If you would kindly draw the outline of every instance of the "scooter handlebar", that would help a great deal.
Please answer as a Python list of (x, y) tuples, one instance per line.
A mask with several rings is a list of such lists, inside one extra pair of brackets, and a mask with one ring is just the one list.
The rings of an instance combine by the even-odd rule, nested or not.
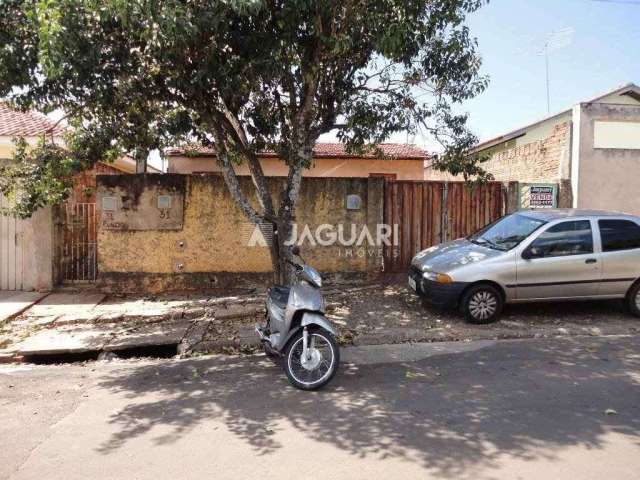
[(287, 263), (288, 263), (294, 267), (298, 270), (302, 270), (302, 266), (292, 261), (287, 259)]

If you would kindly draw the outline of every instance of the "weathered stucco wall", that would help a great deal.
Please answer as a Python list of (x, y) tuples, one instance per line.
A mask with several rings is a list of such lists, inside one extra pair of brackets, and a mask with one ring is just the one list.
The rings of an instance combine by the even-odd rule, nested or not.
[[(304, 177), (344, 177), (365, 178), (372, 174), (395, 174), (398, 180), (423, 180), (424, 160), (420, 159), (400, 159), (386, 160), (363, 158), (319, 158), (314, 160), (313, 167), (304, 170)], [(169, 156), (168, 161), (168, 173), (186, 173), (221, 172), (220, 168), (213, 157), (199, 156), (201, 157)], [(266, 176), (273, 177), (286, 177), (288, 173), (288, 168), (282, 160), (275, 158), (261, 158), (260, 161)], [(249, 176), (247, 165), (241, 165), (236, 168), (238, 175)]]
[[(98, 177), (98, 213), (101, 226), (105, 218), (102, 209), (102, 198), (114, 195), (145, 198), (145, 192), (155, 189), (159, 177), (174, 185), (184, 184), (183, 227), (173, 230), (161, 230), (157, 228), (161, 221), (161, 211), (134, 203), (129, 205), (128, 218), (143, 216), (146, 229), (140, 229), (140, 220), (136, 220), (138, 230), (128, 229), (126, 224), (115, 230), (100, 228), (98, 238), (98, 259), (99, 281), (103, 286), (120, 290), (148, 289), (152, 291), (201, 288), (228, 287), (265, 280), (270, 277), (271, 267), (268, 246), (247, 246), (254, 228), (235, 205), (221, 177), (214, 175), (136, 175), (137, 180), (132, 183), (132, 175)], [(356, 224), (359, 232), (365, 224), (374, 233), (378, 223), (382, 223), (383, 179), (303, 178), (296, 219), (299, 226), (308, 225), (313, 232), (320, 224)], [(378, 271), (382, 260), (371, 252), (363, 252), (354, 247), (349, 254), (344, 247), (315, 245), (305, 242), (301, 247), (305, 259), (323, 273), (358, 274), (370, 274)], [(346, 210), (346, 196), (353, 193), (362, 199), (362, 207), (358, 210)], [(285, 180), (270, 178), (270, 185), (275, 199)], [(242, 187), (247, 192), (254, 191), (249, 178), (242, 178)]]
[(574, 206), (578, 208), (600, 209), (617, 211), (634, 214), (640, 214), (640, 149), (594, 148), (594, 122), (599, 121), (626, 122), (640, 122), (640, 106), (603, 104), (596, 103), (592, 104), (583, 104), (576, 106), (574, 115), (579, 123), (579, 137), (580, 141), (576, 143), (572, 160), (572, 178)]

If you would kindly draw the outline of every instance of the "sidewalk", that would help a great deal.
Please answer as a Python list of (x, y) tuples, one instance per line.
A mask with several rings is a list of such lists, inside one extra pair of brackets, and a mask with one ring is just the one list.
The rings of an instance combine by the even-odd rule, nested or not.
[[(72, 354), (89, 354), (87, 358), (93, 358), (103, 351), (125, 355), (127, 350), (166, 347), (165, 355), (175, 354), (186, 355), (210, 352), (245, 353), (254, 351), (260, 345), (253, 326), (264, 321), (264, 290), (238, 292), (233, 295), (166, 295), (151, 297), (108, 297), (103, 294), (88, 292), (59, 292), (48, 295), (13, 319), (0, 324), (0, 361), (12, 361), (45, 355)], [(327, 315), (340, 329), (339, 341), (344, 345), (373, 345), (393, 343), (461, 341), (551, 337), (577, 335), (599, 336), (636, 334), (640, 332), (640, 322), (625, 312), (619, 302), (601, 302), (507, 306), (501, 320), (491, 325), (469, 325), (455, 312), (443, 312), (426, 307), (401, 284), (328, 287), (323, 290), (327, 301)]]
[(111, 297), (98, 293), (86, 292), (64, 293), (51, 294), (26, 310), (23, 314), (5, 324), (0, 331), (0, 339), (4, 344), (0, 354), (27, 357), (37, 355), (76, 354), (89, 352), (118, 351), (141, 347), (175, 345), (180, 353), (208, 349), (239, 348), (245, 344), (257, 344), (253, 329), (257, 315), (263, 316), (263, 296), (246, 295), (217, 297), (203, 296)]

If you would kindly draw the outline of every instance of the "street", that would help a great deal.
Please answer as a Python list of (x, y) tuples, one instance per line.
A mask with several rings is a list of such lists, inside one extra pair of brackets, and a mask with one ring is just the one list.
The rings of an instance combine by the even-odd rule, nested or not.
[(185, 360), (137, 360), (46, 366), (0, 364), (0, 479), (201, 479), (297, 478), (322, 479), (418, 478), (485, 479), (636, 479), (640, 470), (640, 336), (619, 337), (590, 337), (362, 347), (344, 350), (342, 370), (326, 391), (307, 393), (291, 389), (280, 369), (263, 356), (207, 357)]

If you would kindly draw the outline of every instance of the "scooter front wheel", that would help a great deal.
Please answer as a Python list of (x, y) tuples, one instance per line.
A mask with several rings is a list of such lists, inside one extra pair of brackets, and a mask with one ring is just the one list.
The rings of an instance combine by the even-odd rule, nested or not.
[(296, 333), (289, 341), (285, 348), (283, 363), (284, 370), (290, 382), (294, 387), (304, 390), (316, 390), (327, 384), (333, 377), (337, 371), (340, 359), (339, 348), (334, 336), (322, 328), (308, 329), (308, 353), (306, 358), (303, 354), (303, 329)]

